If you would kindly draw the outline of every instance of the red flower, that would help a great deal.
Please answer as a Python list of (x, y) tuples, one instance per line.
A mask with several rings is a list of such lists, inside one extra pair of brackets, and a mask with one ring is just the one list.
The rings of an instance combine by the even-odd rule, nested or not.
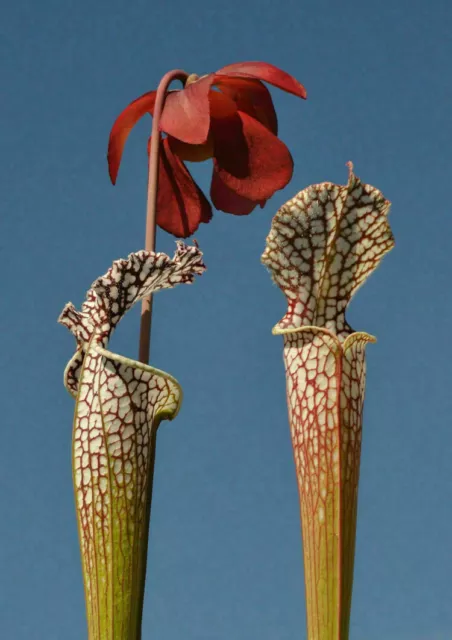
[[(277, 138), (277, 119), (270, 94), (263, 81), (302, 98), (306, 98), (306, 90), (295, 78), (274, 66), (263, 62), (244, 62), (230, 65), (203, 77), (191, 76), (183, 89), (169, 92), (166, 98), (159, 129), (167, 134), (160, 147), (159, 186), (157, 208), (157, 225), (177, 237), (187, 237), (195, 232), (201, 222), (209, 222), (212, 216), (211, 205), (193, 180), (183, 161), (200, 161), (213, 158), (213, 172), (210, 195), (215, 208), (238, 216), (249, 214), (259, 203), (261, 207), (275, 192), (289, 184), (293, 170), (293, 160), (285, 144)], [(124, 145), (130, 131), (139, 119), (147, 113), (153, 114), (156, 92), (152, 90), (134, 101), (118, 117), (111, 130), (108, 149), (109, 172), (112, 183), (116, 181)]]

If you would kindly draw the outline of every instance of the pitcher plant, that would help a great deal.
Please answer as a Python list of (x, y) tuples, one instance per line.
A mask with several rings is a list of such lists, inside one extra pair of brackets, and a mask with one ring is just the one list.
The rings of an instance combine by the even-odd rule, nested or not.
[(82, 559), (89, 640), (129, 640), (141, 637), (141, 616), (144, 591), (151, 487), (150, 476), (155, 449), (155, 434), (162, 419), (172, 420), (178, 413), (182, 398), (182, 391), (177, 381), (167, 373), (107, 350), (110, 335), (126, 311), (145, 296), (164, 288), (172, 287), (179, 283), (190, 283), (205, 270), (200, 249), (179, 243), (173, 260), (162, 253), (138, 252), (129, 255), (128, 259), (115, 261), (105, 275), (97, 279), (90, 288), (80, 312), (69, 302), (58, 319), (76, 336), (77, 350), (65, 369), (65, 385), (75, 400), (72, 455), (78, 529)]
[(346, 186), (327, 183), (310, 186), (299, 193), (282, 207), (274, 217), (262, 259), (272, 278), (287, 298), (288, 312), (273, 329), (273, 334), (283, 336), (288, 411), (300, 500), (304, 561), (308, 640), (348, 640), (352, 593), (365, 374), (365, 346), (376, 339), (365, 332), (354, 332), (345, 319), (346, 307), (354, 294), (394, 244), (387, 216), (390, 204), (378, 189), (363, 183), (353, 173), (353, 167), (349, 162), (349, 180)]

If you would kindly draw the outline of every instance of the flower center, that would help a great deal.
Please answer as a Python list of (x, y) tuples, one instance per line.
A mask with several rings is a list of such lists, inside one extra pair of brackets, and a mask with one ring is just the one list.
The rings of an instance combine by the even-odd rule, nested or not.
[(185, 88), (194, 82), (196, 82), (199, 78), (200, 77), (196, 74), (190, 74), (187, 79), (185, 83)]

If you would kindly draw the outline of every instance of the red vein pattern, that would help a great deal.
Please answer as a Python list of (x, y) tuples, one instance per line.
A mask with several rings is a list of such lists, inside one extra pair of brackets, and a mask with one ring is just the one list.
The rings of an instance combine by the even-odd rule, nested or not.
[(205, 270), (200, 249), (179, 243), (173, 260), (164, 254), (141, 251), (130, 255), (128, 259), (115, 261), (107, 273), (93, 283), (79, 313), (70, 302), (64, 309), (59, 319), (77, 338), (77, 351), (65, 370), (65, 386), (76, 399), (73, 441), (73, 463), (76, 504), (83, 570), (89, 634), (89, 640), (129, 640), (140, 637), (141, 611), (144, 584), (149, 513), (149, 467), (155, 441), (155, 432), (162, 418), (173, 419), (179, 410), (182, 393), (176, 380), (164, 372), (110, 352), (106, 348), (112, 331), (123, 315), (134, 303), (153, 292), (182, 283), (189, 283)]
[(304, 554), (308, 640), (348, 640), (354, 557), (363, 406), (365, 383), (365, 345), (376, 340), (364, 332), (354, 333), (344, 318), (349, 300), (395, 243), (386, 217), (390, 204), (376, 188), (363, 184), (354, 174), (351, 165), (347, 186), (325, 183), (308, 187), (283, 206), (274, 217), (262, 261), (288, 300), (288, 312), (273, 329), (273, 333), (283, 335), (289, 419), (299, 488)]

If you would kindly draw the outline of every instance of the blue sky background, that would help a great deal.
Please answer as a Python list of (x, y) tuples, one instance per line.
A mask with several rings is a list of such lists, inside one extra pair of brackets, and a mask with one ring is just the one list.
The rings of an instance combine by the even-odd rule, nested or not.
[[(352, 326), (378, 335), (378, 345), (369, 347), (351, 640), (448, 640), (452, 639), (451, 394), (452, 263), (450, 194), (452, 133), (451, 114), (452, 4), (447, 0), (384, 0), (380, 2), (317, 0), (231, 0), (227, 2), (18, 0), (3, 4), (0, 37), (2, 96), (0, 103), (1, 261), (6, 271), (2, 287), (1, 339), (2, 443), (0, 450), (0, 628), (2, 637), (14, 640), (78, 640), (87, 637), (70, 468), (73, 401), (62, 386), (62, 372), (74, 349), (73, 338), (55, 320), (67, 300), (80, 304), (89, 285), (117, 259), (143, 247), (146, 170), (145, 148), (151, 120), (141, 122), (129, 139), (116, 188), (110, 186), (105, 155), (109, 129), (126, 103), (155, 86), (166, 71), (177, 66), (201, 74), (240, 60), (267, 60), (296, 75), (309, 91), (307, 103), (273, 89), (282, 139), (289, 144), (297, 165), (292, 183), (249, 217), (238, 218), (218, 212), (197, 234), (209, 271), (193, 286), (159, 294), (155, 301), (152, 363), (178, 377), (186, 393), (181, 415), (172, 423), (163, 423), (159, 433), (143, 637), (167, 640), (289, 640), (306, 637), (301, 543), (297, 491), (286, 412), (281, 338), (271, 336), (271, 328), (284, 312), (285, 300), (259, 262), (272, 217), (280, 205), (308, 184), (327, 180), (346, 183), (346, 161), (353, 160), (357, 176), (381, 189), (393, 203), (390, 220), (398, 245), (353, 301), (348, 316)], [(117, 352), (136, 357), (139, 309), (132, 310), (110, 343)], [(192, 171), (205, 191), (209, 190), (210, 168), (206, 162)], [(160, 231), (157, 249), (173, 253), (174, 240)]]

